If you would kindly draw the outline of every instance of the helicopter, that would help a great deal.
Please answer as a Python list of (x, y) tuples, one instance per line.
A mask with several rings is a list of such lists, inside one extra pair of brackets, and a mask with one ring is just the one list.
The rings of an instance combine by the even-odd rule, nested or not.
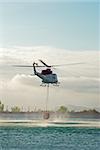
[[(29, 67), (33, 67), (34, 74), (31, 74), (31, 76), (37, 75), (35, 76), (38, 76), (41, 80), (42, 78), (42, 85), (45, 84), (43, 85), (48, 84), (46, 85), (50, 84), (57, 85), (59, 84), (57, 76), (57, 74), (53, 73), (52, 69), (50, 68), (53, 67), (54, 67), (54, 65), (50, 65), (52, 66), (46, 64), (44, 61), (40, 60), (39, 61), (44, 65), (39, 66), (41, 65), (37, 65), (39, 64), (35, 62), (34, 61), (32, 66), (30, 65), (13, 65), (16, 67), (26, 67), (24, 68)], [(41, 67), (45, 67), (47, 68), (40, 71), (42, 72), (37, 71), (36, 68), (43, 68)]]
[[(59, 86), (60, 82), (58, 82), (58, 78), (56, 73), (53, 73), (53, 72), (51, 68), (53, 67), (57, 67), (66, 65), (70, 65), (81, 64), (83, 63), (74, 63), (68, 64), (54, 65), (47, 65), (43, 60), (39, 59), (39, 60), (43, 65), (40, 66), (40, 65), (37, 64), (39, 63), (33, 62), (33, 65), (13, 65), (16, 67), (26, 67), (24, 68), (29, 67), (33, 67), (34, 74), (30, 74), (33, 76), (35, 75), (38, 76), (41, 80), (42, 78), (42, 82), (41, 86), (42, 85), (44, 84), (45, 85), (53, 84), (51, 85)], [(46, 67), (46, 69), (42, 69), (41, 72), (37, 71), (36, 68), (43, 68), (41, 67)]]

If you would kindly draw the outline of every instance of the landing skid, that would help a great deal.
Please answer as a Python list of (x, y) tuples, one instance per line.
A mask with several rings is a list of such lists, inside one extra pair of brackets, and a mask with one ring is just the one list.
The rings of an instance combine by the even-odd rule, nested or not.
[(53, 86), (59, 86), (59, 84), (53, 84)]
[[(39, 85), (45, 87), (50, 85), (50, 83), (49, 83), (43, 83)], [(51, 83), (53, 86), (59, 86), (60, 84), (60, 82), (56, 83)]]
[(45, 87), (48, 85), (46, 84), (40, 84), (40, 86)]

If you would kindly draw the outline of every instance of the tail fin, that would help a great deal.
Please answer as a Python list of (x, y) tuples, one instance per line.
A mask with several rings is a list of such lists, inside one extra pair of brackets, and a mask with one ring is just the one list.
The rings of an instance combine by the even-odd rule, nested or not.
[(37, 65), (34, 61), (33, 66), (35, 76), (37, 73), (36, 72), (35, 63)]

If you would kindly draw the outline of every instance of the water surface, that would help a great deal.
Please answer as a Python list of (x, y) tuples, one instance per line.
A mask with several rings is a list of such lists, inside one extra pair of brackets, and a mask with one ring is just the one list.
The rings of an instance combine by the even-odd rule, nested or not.
[(2, 123), (0, 126), (0, 150), (99, 150), (100, 146), (100, 128), (98, 127), (88, 126), (90, 127), (84, 126), (80, 126), (77, 124), (78, 126), (71, 126), (74, 124), (67, 124), (68, 126), (64, 123), (64, 125), (59, 123), (52, 125), (54, 124), (40, 124), (40, 126), (35, 124), (19, 123), (7, 123), (3, 125)]

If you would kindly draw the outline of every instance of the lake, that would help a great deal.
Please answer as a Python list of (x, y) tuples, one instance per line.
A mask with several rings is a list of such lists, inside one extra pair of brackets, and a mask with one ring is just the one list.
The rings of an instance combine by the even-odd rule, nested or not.
[(38, 121), (30, 122), (25, 122), (21, 121), (17, 122), (1, 122), (0, 125), (0, 150), (99, 150), (100, 146), (100, 128), (98, 120), (90, 120), (86, 121), (78, 120), (68, 120), (63, 122), (61, 121), (50, 122), (46, 121), (36, 122)]

